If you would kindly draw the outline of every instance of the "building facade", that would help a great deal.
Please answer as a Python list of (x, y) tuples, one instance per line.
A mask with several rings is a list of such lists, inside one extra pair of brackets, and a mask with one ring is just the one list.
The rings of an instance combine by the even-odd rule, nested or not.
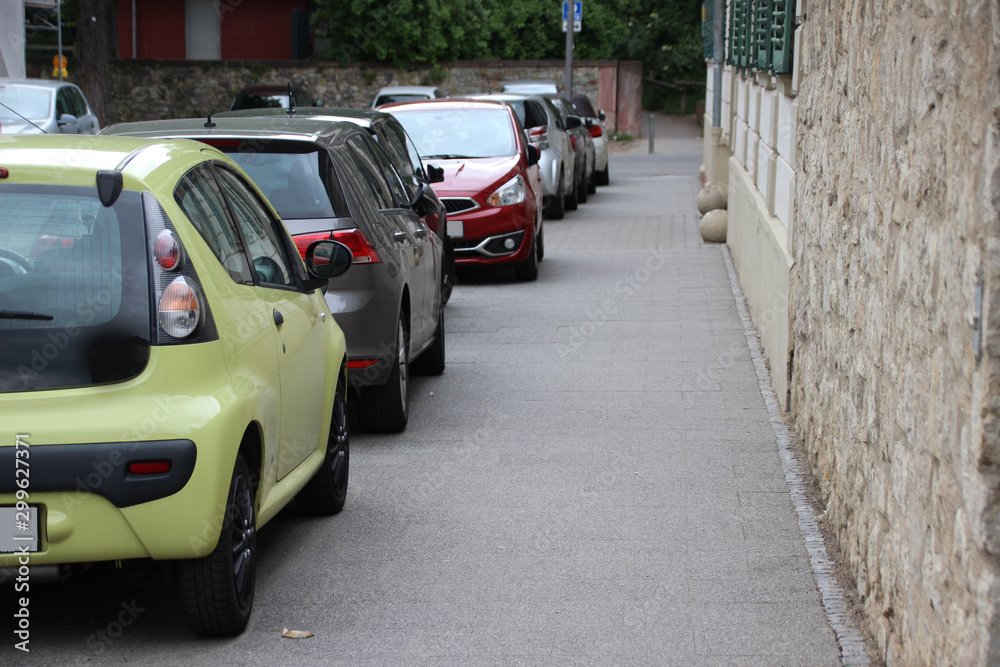
[(254, 60), (279, 60), (307, 58), (311, 56), (311, 32), (308, 21), (308, 0), (136, 0), (118, 2), (118, 56), (127, 59)]
[[(709, 180), (729, 187), (728, 245), (770, 365), (775, 391), (784, 399), (826, 502), (827, 515), (854, 576), (870, 629), (889, 664), (1000, 664), (1000, 230), (1000, 3), (918, 1), (904, 5), (869, 0), (727, 1), (727, 64), (720, 94), (725, 104), (720, 130), (706, 129), (705, 160)], [(741, 39), (747, 20), (755, 36), (775, 27), (759, 23), (769, 9), (794, 13), (790, 66), (786, 72), (764, 65), (753, 49), (776, 44)]]

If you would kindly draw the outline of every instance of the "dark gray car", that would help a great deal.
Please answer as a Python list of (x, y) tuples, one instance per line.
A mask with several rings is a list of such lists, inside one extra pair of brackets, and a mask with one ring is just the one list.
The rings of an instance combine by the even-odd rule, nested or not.
[(422, 217), (424, 221), (441, 239), (444, 245), (444, 268), (442, 272), (442, 295), (444, 302), (448, 302), (456, 280), (454, 244), (447, 232), (447, 210), (430, 185), (443, 179), (443, 172), (432, 164), (425, 170), (415, 146), (403, 127), (394, 116), (378, 111), (341, 108), (310, 107), (298, 108), (291, 112), (281, 109), (261, 109), (224, 112), (214, 117), (239, 117), (288, 115), (305, 118), (351, 122), (365, 128), (381, 146), (393, 167), (402, 180), (413, 209)]
[(362, 427), (377, 432), (399, 432), (407, 425), (409, 404), (408, 385), (411, 358), (414, 371), (439, 375), (445, 368), (444, 307), (441, 291), (442, 243), (413, 210), (402, 182), (371, 135), (357, 124), (317, 119), (277, 117), (227, 118), (212, 120), (183, 120), (120, 124), (106, 129), (104, 133), (197, 139), (218, 148), (238, 162), (256, 182), (278, 212), (302, 253), (315, 240), (331, 238), (345, 244), (353, 251), (355, 269), (344, 276), (325, 298), (347, 339), (349, 381), (359, 397), (357, 413)]

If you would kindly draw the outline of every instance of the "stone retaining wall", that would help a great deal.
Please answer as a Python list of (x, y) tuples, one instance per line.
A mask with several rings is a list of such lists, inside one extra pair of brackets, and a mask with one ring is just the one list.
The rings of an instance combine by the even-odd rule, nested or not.
[[(876, 638), (889, 664), (1000, 665), (1000, 332), (1000, 5), (996, 2), (944, 3), (928, 0), (900, 4), (853, 0), (811, 0), (796, 50), (800, 68), (797, 207), (791, 297), (793, 345), (791, 410), (828, 504), (828, 515), (852, 568)], [(976, 293), (984, 290), (981, 348), (977, 342)]]
[[(400, 85), (434, 85), (450, 95), (483, 92), (498, 92), (502, 81), (521, 79), (552, 79), (562, 83), (566, 75), (562, 61), (490, 61), (445, 63), (438, 67), (416, 67), (409, 69), (370, 65), (341, 66), (335, 63), (315, 61), (198, 61), (116, 60), (111, 65), (116, 115), (114, 122), (202, 116), (227, 109), (238, 90), (245, 85), (284, 85), (288, 82), (305, 87), (330, 107), (368, 108), (380, 87)], [(616, 100), (624, 120), (640, 117), (636, 110), (641, 108), (641, 63), (629, 61), (579, 61), (574, 67), (574, 91), (586, 93), (596, 106), (599, 99)], [(602, 72), (634, 71), (638, 67), (639, 77), (604, 76), (603, 81), (629, 81), (630, 88), (601, 95)], [(636, 127), (626, 126), (618, 129), (639, 136), (637, 120)], [(607, 110), (613, 128), (618, 109)]]

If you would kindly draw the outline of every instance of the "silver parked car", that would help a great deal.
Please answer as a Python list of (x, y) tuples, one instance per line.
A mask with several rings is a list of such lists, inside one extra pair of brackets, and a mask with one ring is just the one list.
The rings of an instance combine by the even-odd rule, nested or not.
[(591, 121), (588, 128), (594, 141), (595, 149), (595, 176), (593, 186), (610, 184), (608, 157), (608, 131), (605, 123), (606, 115), (603, 110), (595, 110), (589, 98), (584, 93), (574, 93), (573, 102), (580, 116)]
[(579, 116), (576, 108), (570, 100), (560, 95), (546, 94), (544, 95), (559, 111), (573, 138), (572, 144), (576, 154), (575, 186), (576, 196), (572, 202), (567, 202), (567, 207), (571, 210), (575, 209), (577, 203), (585, 203), (588, 199), (588, 194), (593, 191), (593, 182), (595, 170), (595, 147), (589, 128)]
[(377, 109), (384, 105), (399, 102), (440, 98), (445, 96), (438, 88), (431, 86), (393, 86), (389, 87), (384, 87), (379, 90), (372, 104), (372, 109)]
[(364, 429), (380, 432), (399, 432), (406, 427), (409, 411), (409, 377), (411, 370), (429, 374), (441, 374), (445, 368), (444, 308), (441, 279), (443, 244), (413, 209), (402, 182), (383, 151), (366, 129), (352, 123), (323, 119), (272, 117), (233, 117), (129, 123), (111, 126), (104, 133), (166, 138), (193, 138), (215, 147), (232, 157), (252, 178), (280, 216), (302, 254), (315, 241), (329, 239), (345, 244), (353, 253), (353, 269), (326, 293), (326, 302), (346, 337), (348, 356), (348, 379), (357, 396), (357, 414)]
[[(543, 187), (544, 215), (552, 219), (561, 219), (564, 215), (567, 201), (576, 202), (576, 192), (574, 187), (575, 157), (571, 137), (562, 116), (549, 100), (538, 95), (508, 94), (472, 95), (472, 99), (488, 99), (502, 101), (512, 107), (528, 133), (530, 142), (536, 145), (541, 151), (539, 163)], [(571, 128), (580, 124), (580, 120), (571, 118), (566, 120)]]
[(100, 130), (100, 124), (79, 87), (66, 81), (34, 79), (20, 79), (0, 78), (0, 133), (7, 134), (79, 134), (97, 134)]
[(501, 93), (530, 94), (528, 95), (551, 94), (555, 94), (558, 92), (557, 83), (552, 80), (519, 80), (501, 83)]

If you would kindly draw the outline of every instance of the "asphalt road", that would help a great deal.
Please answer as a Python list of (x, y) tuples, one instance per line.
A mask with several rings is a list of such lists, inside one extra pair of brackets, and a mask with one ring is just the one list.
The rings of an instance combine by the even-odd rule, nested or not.
[[(205, 641), (189, 634), (171, 586), (132, 587), (105, 567), (64, 583), (32, 586), (30, 655), (18, 654), (9, 630), (0, 648), (2, 664), (419, 665), (839, 665), (841, 656), (814, 577), (720, 247), (701, 243), (695, 206), (701, 145), (695, 136), (657, 138), (663, 151), (648, 157), (635, 146), (612, 156), (611, 183), (563, 220), (545, 222), (546, 253), (537, 283), (517, 283), (508, 272), (463, 274), (446, 312), (448, 366), (444, 376), (414, 379), (410, 426), (396, 436), (353, 435), (349, 498), (344, 513), (328, 519), (307, 518), (287, 509), (262, 530), (255, 615), (242, 637)], [(309, 639), (283, 639), (284, 628), (313, 632)]]

